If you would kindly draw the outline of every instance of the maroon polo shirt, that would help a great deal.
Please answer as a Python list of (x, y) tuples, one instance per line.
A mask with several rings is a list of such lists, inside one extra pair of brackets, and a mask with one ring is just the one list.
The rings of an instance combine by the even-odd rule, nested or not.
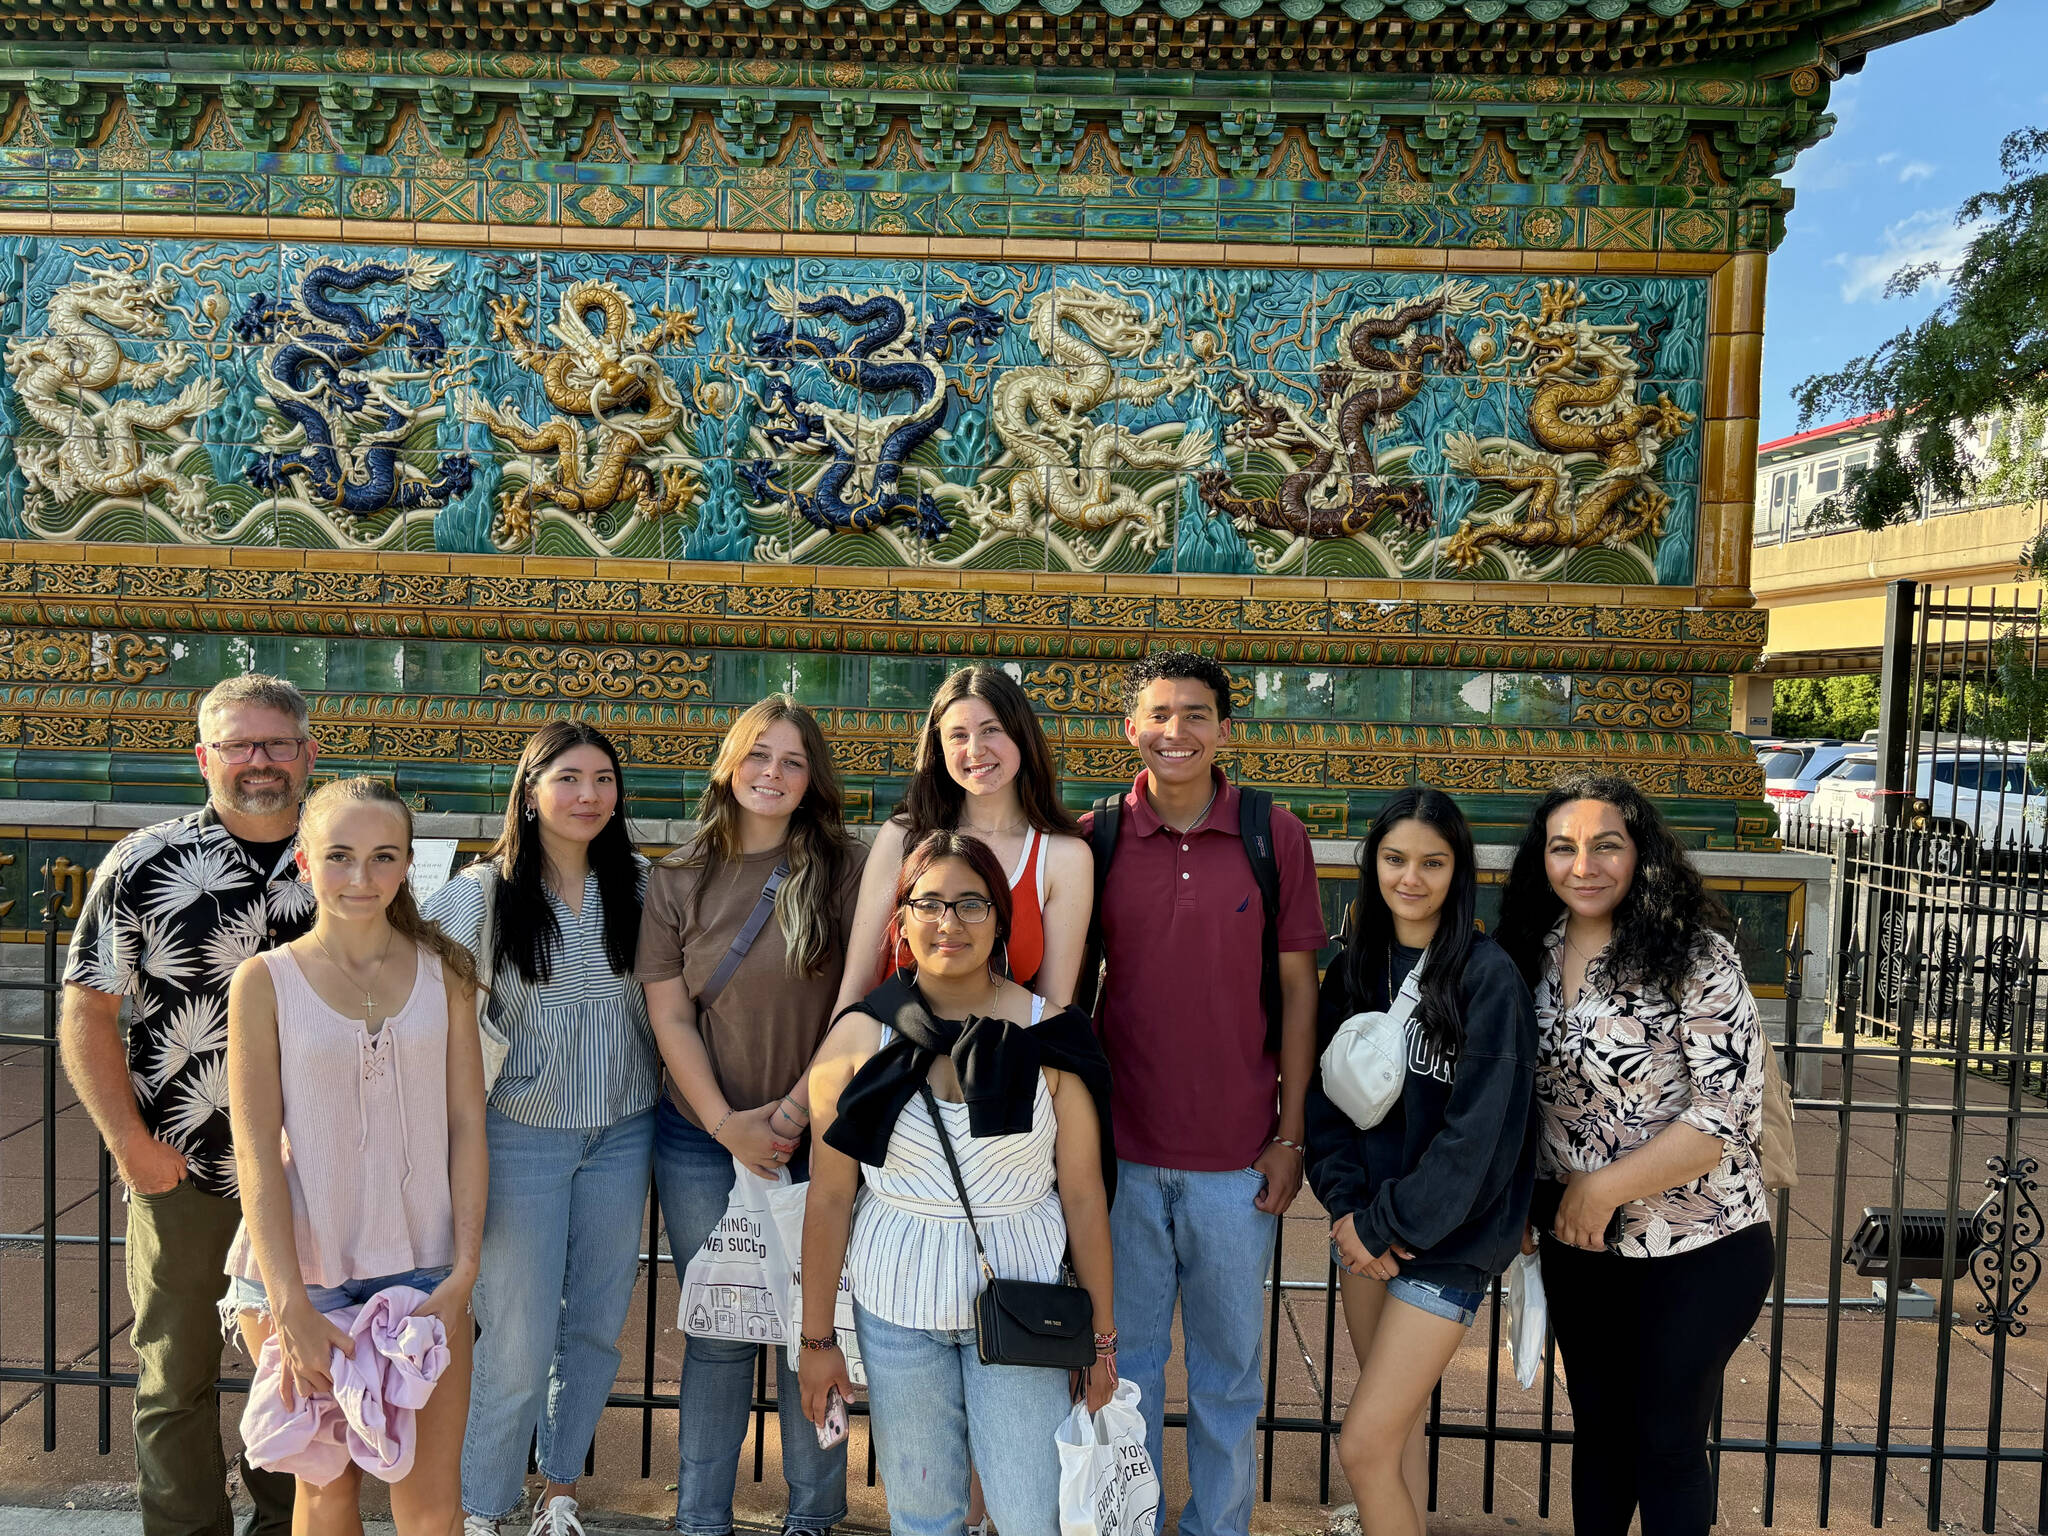
[[(1214, 770), (1219, 793), (1202, 823), (1185, 835), (1166, 826), (1149, 804), (1143, 769), (1123, 801), (1116, 851), (1104, 892), (1102, 922), (1107, 974), (1099, 1028), (1112, 1071), (1114, 1129), (1119, 1157), (1149, 1166), (1208, 1172), (1247, 1168), (1270, 1140), (1277, 1121), (1278, 1059), (1265, 1050), (1266, 1024), (1261, 1005), (1263, 903), (1238, 830), (1240, 792)], [(1305, 828), (1291, 812), (1275, 804), (1271, 826), (1280, 876), (1279, 948), (1282, 952), (1319, 950), (1326, 941), (1312, 852)]]

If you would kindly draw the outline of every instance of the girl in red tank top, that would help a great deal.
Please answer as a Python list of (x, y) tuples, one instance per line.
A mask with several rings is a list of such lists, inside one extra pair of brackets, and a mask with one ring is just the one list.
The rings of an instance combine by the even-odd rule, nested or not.
[(839, 1006), (856, 1002), (904, 961), (889, 898), (905, 850), (930, 830), (957, 830), (987, 842), (1008, 871), (1015, 906), (1006, 964), (1010, 979), (1058, 1002), (1070, 998), (1077, 978), (1093, 895), (1091, 868), (1077, 822), (1060, 801), (1052, 754), (1025, 692), (1005, 671), (978, 664), (955, 672), (940, 686), (920, 734), (913, 777), (902, 804), (878, 834), (868, 866), (850, 943), (851, 955), (874, 954), (874, 966), (850, 965)]

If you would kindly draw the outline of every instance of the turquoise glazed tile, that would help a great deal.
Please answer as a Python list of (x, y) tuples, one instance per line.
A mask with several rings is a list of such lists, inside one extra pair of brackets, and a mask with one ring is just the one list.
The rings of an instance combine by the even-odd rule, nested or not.
[(1440, 669), (1420, 669), (1414, 672), (1412, 718), (1417, 724), (1483, 724), (1489, 721), (1493, 707), (1494, 677), (1493, 673)]
[(1334, 715), (1335, 719), (1395, 723), (1406, 723), (1411, 717), (1411, 674), (1406, 668), (1336, 668)]
[(868, 706), (875, 709), (896, 709), (922, 711), (927, 709), (935, 692), (951, 668), (948, 662), (918, 658), (878, 657), (871, 658)]
[(1500, 673), (1495, 678), (1492, 718), (1496, 725), (1528, 727), (1562, 726), (1570, 723), (1571, 710), (1569, 677), (1561, 674)]
[(480, 692), (482, 648), (474, 643), (438, 642), (409, 642), (405, 644), (402, 663), (406, 692), (441, 695), (473, 695)]
[(791, 690), (799, 702), (811, 707), (861, 708), (867, 704), (870, 689), (869, 658), (864, 656), (803, 654), (793, 658)]
[(404, 646), (401, 642), (376, 640), (337, 640), (329, 642), (326, 660), (327, 688), (335, 692), (394, 694), (404, 692)]

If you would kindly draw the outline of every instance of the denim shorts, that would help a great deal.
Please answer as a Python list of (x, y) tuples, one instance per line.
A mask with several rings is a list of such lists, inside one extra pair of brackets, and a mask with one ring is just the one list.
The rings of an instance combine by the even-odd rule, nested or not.
[[(430, 1294), (452, 1273), (452, 1266), (436, 1266), (370, 1279), (348, 1280), (335, 1287), (307, 1286), (308, 1298), (315, 1310), (324, 1314), (362, 1304), (381, 1291), (406, 1286)], [(225, 1330), (233, 1331), (240, 1313), (251, 1312), (266, 1318), (272, 1314), (265, 1288), (258, 1282), (234, 1275), (218, 1306)]]
[(1424, 1312), (1469, 1326), (1475, 1321), (1478, 1308), (1486, 1298), (1486, 1292), (1461, 1288), (1403, 1274), (1386, 1283), (1388, 1295)]

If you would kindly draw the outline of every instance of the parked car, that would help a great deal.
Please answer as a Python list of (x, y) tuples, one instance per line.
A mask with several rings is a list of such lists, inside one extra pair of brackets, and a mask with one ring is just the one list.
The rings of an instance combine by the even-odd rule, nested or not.
[[(2048, 791), (2035, 776), (2025, 755), (2003, 745), (1948, 744), (1918, 756), (1912, 795), (1925, 805), (1929, 831), (1959, 842), (1994, 842), (2038, 853), (2048, 847)], [(1815, 786), (1811, 812), (1818, 820), (1849, 822), (1868, 828), (1876, 823), (1878, 754), (1857, 748), (1838, 762)]]
[(1861, 750), (1858, 746), (1835, 739), (1785, 740), (1768, 749), (1759, 747), (1758, 759), (1764, 771), (1766, 796), (1780, 812), (1811, 797), (1819, 780), (1846, 757)]

